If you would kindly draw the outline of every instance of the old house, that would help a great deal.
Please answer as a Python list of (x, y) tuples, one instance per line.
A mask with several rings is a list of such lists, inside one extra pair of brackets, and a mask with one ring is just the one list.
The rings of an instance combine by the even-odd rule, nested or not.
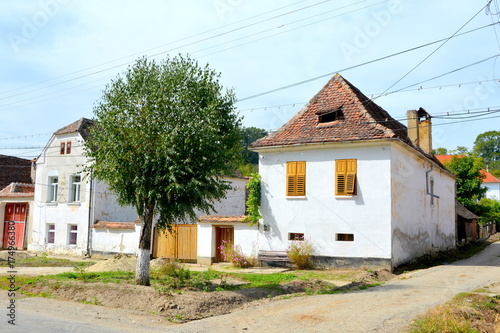
[(7, 248), (9, 245), (9, 236), (14, 238), (14, 244), (17, 249), (25, 249), (31, 236), (31, 232), (33, 204), (33, 197), (34, 187), (32, 177), (32, 161), (12, 156), (0, 155), (0, 214), (1, 248)]
[(262, 224), (259, 228), (258, 246), (260, 250), (285, 251), (292, 240), (310, 240), (316, 248), (315, 261), (326, 266), (345, 267), (384, 267), (391, 269), (416, 257), (454, 247), (456, 238), (455, 215), (455, 178), (432, 154), (431, 116), (423, 109), (408, 111), (408, 128), (397, 121), (340, 75), (336, 74), (298, 113), (278, 130), (252, 144), (252, 150), (259, 152), (259, 170), (262, 180), (262, 198), (261, 202)]
[[(137, 217), (136, 211), (131, 207), (123, 207), (118, 204), (116, 198), (108, 189), (105, 183), (90, 179), (81, 171), (88, 161), (83, 154), (83, 143), (87, 139), (93, 123), (90, 119), (82, 118), (55, 132), (36, 161), (36, 186), (34, 196), (36, 204), (34, 208), (33, 216), (32, 237), (28, 246), (28, 250), (81, 255), (91, 253), (93, 248), (92, 235), (92, 226), (98, 221), (125, 221), (133, 224)], [(111, 238), (105, 240), (106, 249), (120, 249), (120, 242), (128, 241), (121, 236), (117, 239)]]
[(484, 187), (487, 189), (485, 195), (486, 198), (495, 200), (500, 201), (500, 180), (487, 171), (486, 170), (482, 170), (482, 175), (483, 173), (484, 177), (482, 184), (482, 187)]

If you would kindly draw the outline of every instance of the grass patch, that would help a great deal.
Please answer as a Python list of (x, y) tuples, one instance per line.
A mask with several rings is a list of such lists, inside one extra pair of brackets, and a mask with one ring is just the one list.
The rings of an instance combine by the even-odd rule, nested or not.
[[(95, 262), (89, 261), (79, 261), (77, 262), (66, 259), (55, 258), (41, 257), (32, 257), (34, 258), (20, 259), (14, 262), (15, 267), (71, 267), (76, 264), (85, 265), (89, 266), (95, 264)], [(0, 260), (0, 267), (8, 267), (10, 263), (6, 260)]]
[(288, 273), (277, 273), (267, 274), (245, 273), (230, 273), (229, 275), (241, 280), (246, 281), (251, 283), (246, 287), (255, 287), (274, 288), (281, 283), (286, 282), (297, 279), (299, 278), (296, 275)]
[(432, 309), (425, 314), (416, 318), (413, 322), (408, 332), (413, 333), (434, 333), (483, 332), (489, 332), (496, 333), (500, 325), (500, 296), (491, 297), (484, 295), (472, 293), (460, 293), (454, 297), (451, 301), (444, 305)]

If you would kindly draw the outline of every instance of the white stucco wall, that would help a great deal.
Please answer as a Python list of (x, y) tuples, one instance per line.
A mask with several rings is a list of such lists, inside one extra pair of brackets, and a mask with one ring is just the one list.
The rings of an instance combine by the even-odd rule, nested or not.
[[(88, 179), (82, 177), (81, 186), (81, 197), (80, 202), (74, 203), (69, 202), (70, 176), (80, 172), (85, 161), (83, 155), (82, 138), (78, 133), (53, 136), (39, 158), (36, 164), (36, 171), (35, 202), (33, 214), (33, 225), (31, 242), (28, 246), (28, 250), (41, 251), (47, 251), (55, 253), (61, 253), (82, 254), (86, 252), (88, 237), (89, 211), (89, 188)], [(59, 181), (58, 186), (58, 196), (56, 202), (48, 202), (48, 184), (49, 176), (57, 176)], [(78, 225), (77, 245), (69, 245), (69, 225)], [(48, 223), (55, 224), (55, 244), (47, 244), (47, 227)], [(72, 142), (71, 154), (60, 155), (60, 142)]]
[[(393, 238), (392, 243), (393, 265), (398, 265), (408, 261), (412, 258), (426, 254), (452, 248), (455, 246), (455, 183), (454, 178), (436, 166), (430, 172), (432, 165), (429, 161), (411, 153), (402, 146), (394, 144), (392, 151), (392, 161), (391, 165), (393, 177), (391, 186), (393, 206), (392, 213), (392, 232)], [(430, 181), (434, 181), (434, 193), (441, 198), (433, 198), (427, 194), (426, 181), (426, 174), (428, 170), (429, 192), (430, 190)]]
[(138, 219), (138, 215), (135, 208), (131, 206), (122, 206), (118, 204), (117, 197), (108, 188), (107, 184), (101, 181), (95, 181), (92, 191), (93, 195), (93, 222), (100, 221), (125, 222), (132, 222)]
[[(370, 258), (378, 258), (387, 260), (391, 259), (391, 235), (390, 150), (390, 143), (362, 143), (352, 144), (346, 143), (259, 150), (260, 156), (259, 172), (262, 178), (262, 193), (261, 210), (264, 224), (269, 225), (270, 231), (260, 230), (259, 247), (263, 250), (286, 250), (289, 244), (288, 233), (304, 233), (305, 237), (314, 243), (317, 255), (329, 257)], [(353, 197), (335, 196), (334, 182), (335, 178), (335, 161), (339, 159), (357, 159), (357, 195)], [(306, 161), (306, 194), (305, 198), (286, 197), (286, 161)], [(354, 241), (336, 241), (336, 233), (354, 234)]]
[(497, 183), (488, 183), (484, 182), (486, 183), (482, 183), (482, 187), (486, 187), (487, 189), (485, 196), (486, 198), (495, 200), (500, 201), (500, 183), (496, 182)]
[(137, 254), (139, 243), (139, 237), (142, 224), (135, 224), (135, 230), (107, 229), (92, 229), (92, 250), (95, 252), (99, 252), (103, 254), (114, 253), (118, 253)]

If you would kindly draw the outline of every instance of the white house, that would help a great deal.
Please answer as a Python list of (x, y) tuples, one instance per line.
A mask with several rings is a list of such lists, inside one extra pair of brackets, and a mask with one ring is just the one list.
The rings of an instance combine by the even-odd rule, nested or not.
[(482, 187), (488, 188), (487, 189), (485, 195), (486, 198), (495, 200), (500, 201), (500, 180), (498, 179), (490, 173), (485, 170), (482, 170), (482, 172), (485, 177), (482, 183)]
[(296, 115), (278, 130), (253, 143), (252, 149), (260, 154), (259, 170), (262, 180), (262, 198), (261, 203), (262, 225), (259, 229), (258, 246), (259, 250), (284, 251), (293, 239), (307, 239), (314, 243), (316, 250), (315, 260), (325, 266), (342, 267), (384, 267), (391, 269), (418, 256), (455, 247), (456, 236), (455, 215), (455, 178), (431, 153), (431, 123), (429, 114), (422, 109), (408, 112), (408, 128), (396, 120), (337, 73)]
[[(94, 180), (90, 181), (82, 171), (87, 162), (83, 154), (83, 144), (89, 134), (89, 130), (93, 123), (90, 119), (82, 118), (77, 121), (55, 132), (36, 161), (35, 191), (34, 198), (35, 202), (33, 214), (32, 234), (28, 250), (77, 255), (91, 254), (93, 249), (92, 234), (92, 226), (98, 221), (112, 221), (133, 223), (137, 218), (137, 213), (133, 207), (123, 207), (118, 204), (115, 196), (108, 191), (106, 184)], [(120, 249), (119, 243), (114, 245), (112, 241), (121, 242), (125, 240), (108, 238), (105, 243), (107, 249)], [(132, 243), (136, 237), (135, 238), (127, 241)]]

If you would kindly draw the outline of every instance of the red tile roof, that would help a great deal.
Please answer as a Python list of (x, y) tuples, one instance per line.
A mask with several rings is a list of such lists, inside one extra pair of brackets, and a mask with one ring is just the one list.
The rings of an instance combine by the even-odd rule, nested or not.
[[(499, 183), (500, 181), (500, 180), (487, 171), (485, 170), (480, 170), (480, 172), (484, 175), (484, 179), (481, 181), (484, 183)], [(466, 155), (435, 155), (435, 156), (441, 163), (445, 164), (451, 161), (451, 159), (455, 156), (459, 158), (464, 156)]]
[(18, 183), (12, 183), (6, 187), (2, 190), (0, 192), (0, 197), (33, 197), (34, 195), (35, 184)]
[(90, 119), (86, 118), (82, 118), (58, 130), (54, 133), (54, 135), (58, 135), (74, 133), (78, 132), (82, 136), (85, 141), (88, 137), (90, 132), (90, 128), (94, 125), (94, 121)]
[(2, 155), (0, 153), (0, 189), (2, 189), (8, 185), (14, 182), (23, 183), (31, 183), (31, 161), (29, 160), (12, 156)]
[(481, 170), (481, 173), (486, 177), (483, 179), (483, 183), (500, 183), (500, 180), (487, 171), (485, 170)]
[(234, 216), (229, 216), (209, 215), (199, 216), (198, 221), (200, 223), (220, 223), (225, 224), (242, 223), (246, 223), (248, 222), (243, 220), (247, 217), (246, 215)]
[[(278, 130), (258, 140), (252, 144), (252, 148), (310, 143), (336, 142), (396, 138), (412, 146), (407, 134), (407, 127), (394, 119), (383, 109), (363, 94), (359, 90), (340, 75), (336, 74), (308, 103), (304, 108)], [(340, 120), (319, 124), (319, 116), (339, 109), (342, 115)]]
[(103, 221), (99, 221), (92, 226), (92, 227), (96, 229), (111, 229), (130, 230), (134, 230), (135, 228), (135, 222), (115, 222)]

